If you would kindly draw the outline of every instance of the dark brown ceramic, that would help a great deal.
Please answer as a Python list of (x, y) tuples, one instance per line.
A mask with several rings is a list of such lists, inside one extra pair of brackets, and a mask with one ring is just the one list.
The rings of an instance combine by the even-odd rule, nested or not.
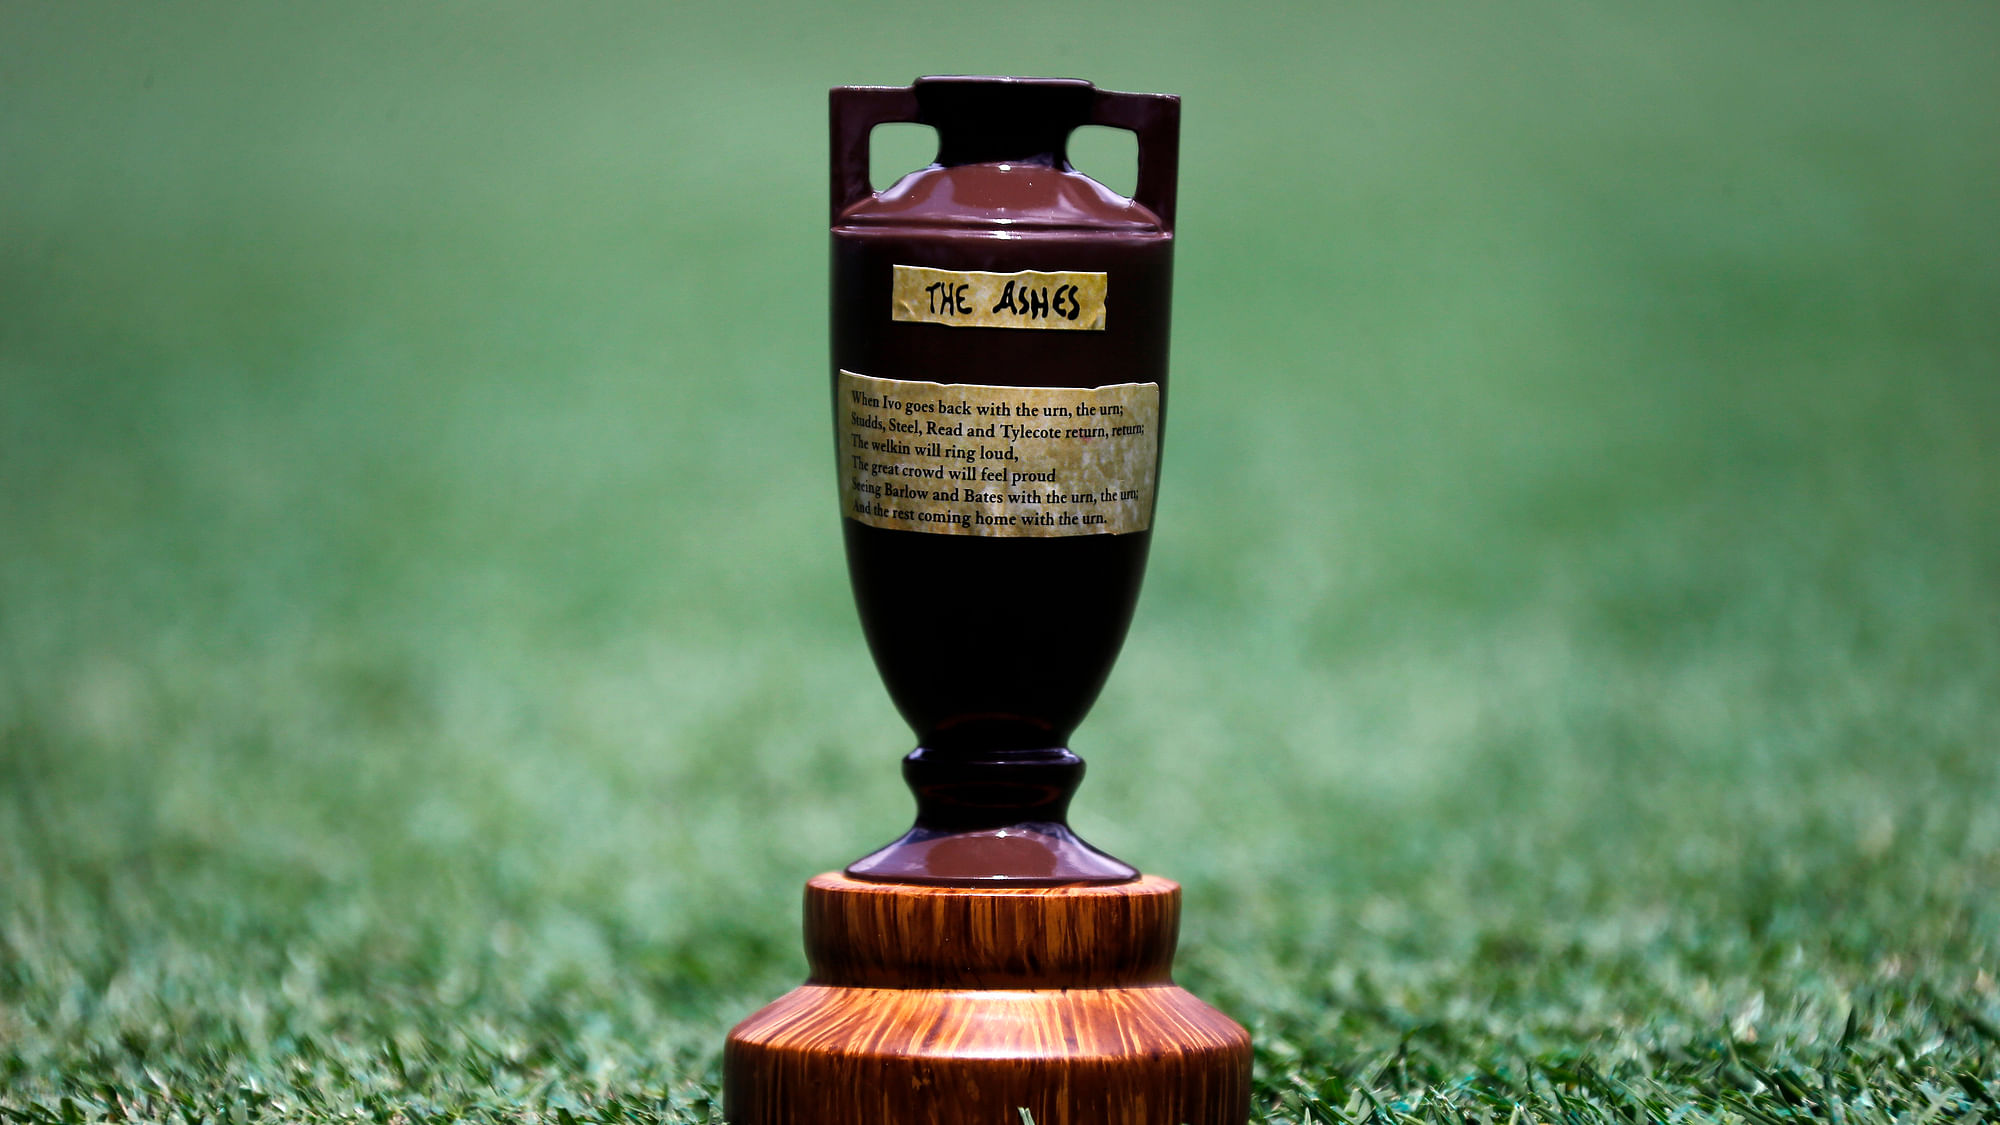
[[(832, 91), (832, 368), (883, 378), (1007, 386), (1097, 387), (1123, 383), (1157, 383), (1166, 409), (1179, 102), (1171, 96), (1113, 93), (1073, 79), (924, 78), (907, 88), (842, 88)], [(1132, 617), (1150, 545), (1150, 531), (1041, 538), (951, 535), (873, 527), (849, 517), (843, 527), (852, 585), (871, 652), (891, 697), (918, 737), (904, 771), (919, 801), (912, 832), (847, 869), (858, 878), (944, 884), (1048, 885), (1131, 880), (1135, 869), (1083, 844), (1065, 824), (1066, 807), (1084, 766), (1067, 744), (1109, 675)], [(1060, 333), (893, 321), (889, 294), (896, 265), (993, 272), (1103, 272), (1109, 279), (1104, 331)], [(1070, 167), (1065, 150), (1071, 132), (1090, 123), (1132, 129), (1140, 139), (1136, 197), (1124, 198)], [(890, 121), (931, 124), (940, 136), (937, 161), (877, 194), (868, 183), (868, 138), (873, 127)]]

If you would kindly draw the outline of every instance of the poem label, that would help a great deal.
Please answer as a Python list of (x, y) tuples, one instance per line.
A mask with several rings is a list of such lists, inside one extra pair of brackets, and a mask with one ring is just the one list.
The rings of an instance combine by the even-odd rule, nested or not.
[(1158, 459), (1159, 383), (1132, 383), (1094, 388), (1008, 387), (882, 379), (841, 370), (836, 391), (843, 514), (870, 526), (941, 534), (1035, 537), (1128, 533), (1151, 527)]
[(1025, 271), (1007, 274), (895, 265), (892, 289), (892, 320), (969, 327), (1103, 331), (1108, 283), (1106, 273)]

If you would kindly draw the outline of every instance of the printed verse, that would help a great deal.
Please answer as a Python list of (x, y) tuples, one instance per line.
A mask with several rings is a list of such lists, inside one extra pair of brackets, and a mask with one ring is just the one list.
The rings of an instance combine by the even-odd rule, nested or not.
[(872, 526), (946, 534), (1035, 537), (1126, 533), (1150, 528), (1157, 468), (1159, 384), (1124, 384), (1095, 388), (1007, 387), (884, 379), (840, 371), (836, 399), (845, 515)]

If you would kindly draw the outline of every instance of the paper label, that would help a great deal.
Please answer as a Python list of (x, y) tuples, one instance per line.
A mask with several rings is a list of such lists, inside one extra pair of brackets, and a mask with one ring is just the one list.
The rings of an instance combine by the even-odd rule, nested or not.
[(1127, 533), (1150, 528), (1158, 460), (1159, 383), (1130, 383), (1090, 389), (986, 386), (873, 378), (841, 370), (836, 391), (844, 515), (874, 527), (962, 535), (1037, 537)]
[(1106, 273), (1049, 272), (1027, 271), (1006, 274), (895, 265), (892, 292), (892, 317), (895, 321), (943, 324), (950, 326), (1103, 331), (1108, 283)]

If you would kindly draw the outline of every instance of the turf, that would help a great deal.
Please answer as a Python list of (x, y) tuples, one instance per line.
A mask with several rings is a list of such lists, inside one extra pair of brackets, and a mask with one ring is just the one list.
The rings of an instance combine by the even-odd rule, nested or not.
[[(1262, 1121), (2000, 1121), (2000, 113), (1991, 5), (1503, 6), (812, 6), (8, 5), (0, 55), (0, 1112), (13, 1121), (712, 1121), (726, 1027), (799, 979), (797, 886), (899, 830), (909, 811), (893, 765), (908, 743), (871, 670), (844, 589), (824, 418), (824, 87), (942, 71), (1063, 72), (1187, 97), (1173, 415), (1150, 582), (1118, 673), (1075, 745), (1093, 764), (1076, 819), (1093, 840), (1188, 887), (1180, 979), (1253, 1028)], [(1062, 613), (1060, 593), (1032, 591), (1005, 618)], [(941, 581), (939, 605), (991, 622)]]

